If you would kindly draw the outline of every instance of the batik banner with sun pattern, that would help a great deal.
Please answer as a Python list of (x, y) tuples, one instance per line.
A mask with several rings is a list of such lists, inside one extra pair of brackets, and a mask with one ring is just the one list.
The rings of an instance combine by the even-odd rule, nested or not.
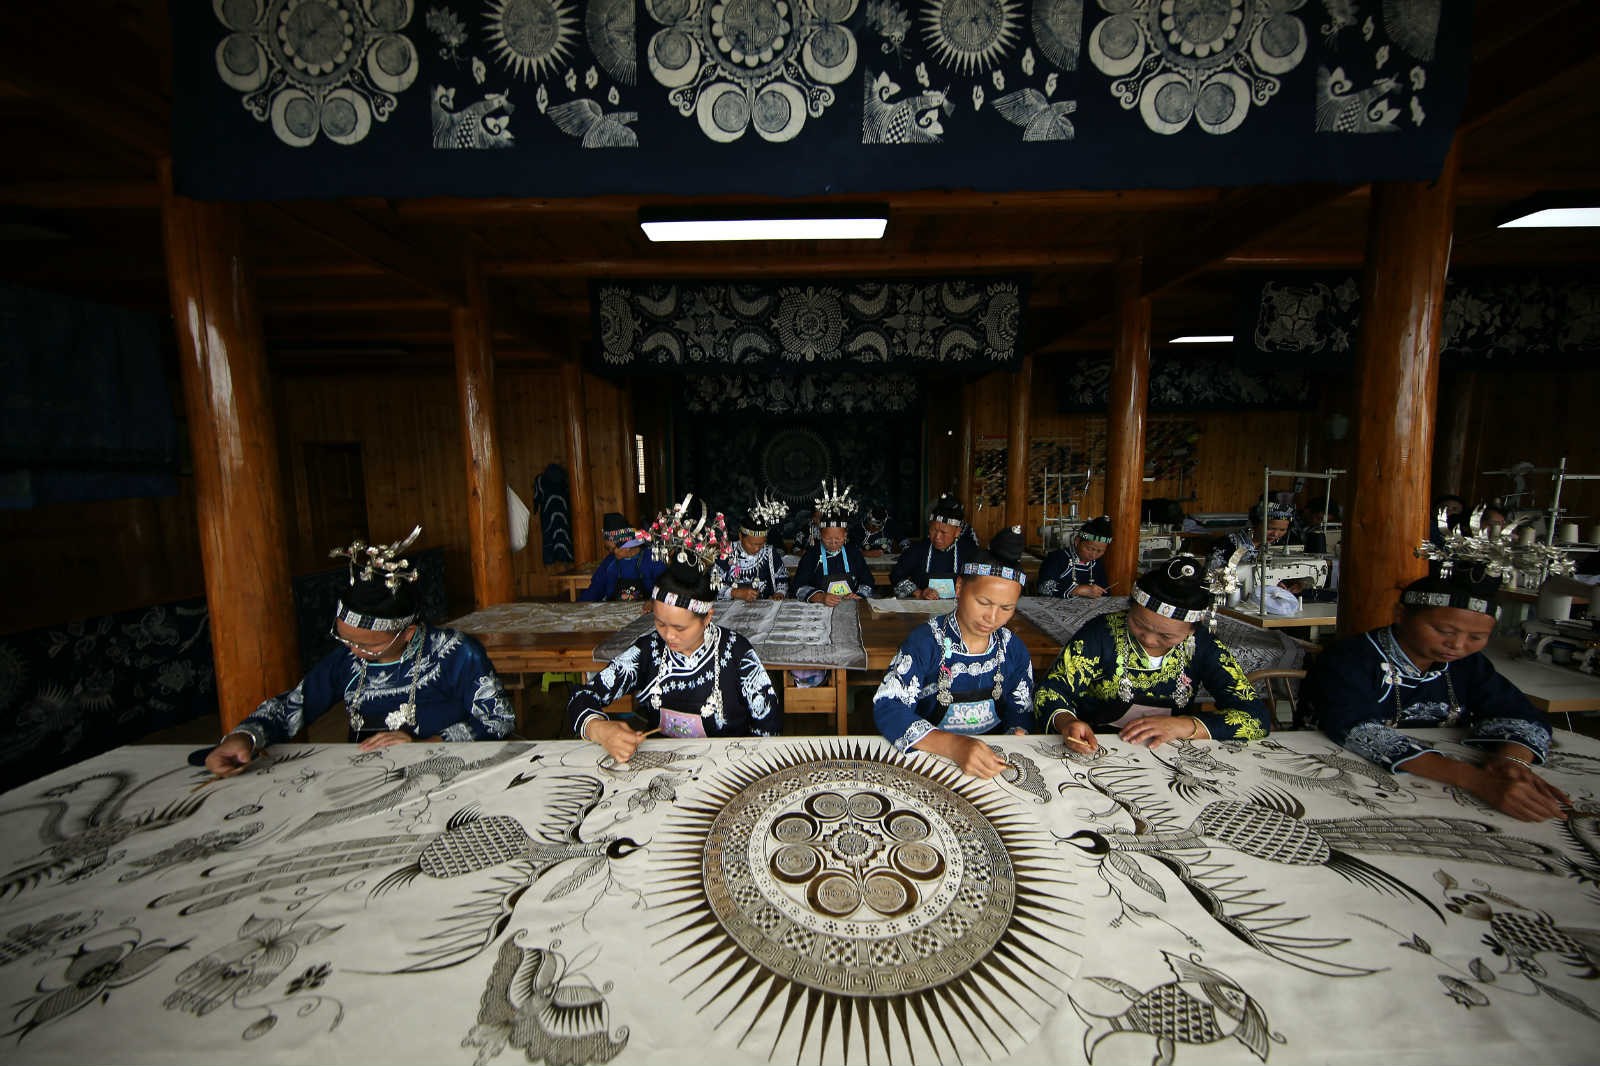
[(173, 5), (175, 176), (181, 193), (202, 198), (235, 199), (368, 195), (559, 196), (613, 193), (732, 193), (798, 195), (936, 187), (1004, 189), (1224, 185), (1300, 181), (1418, 180), (1437, 175), (1466, 93), (1471, 3), (1436, 0), (707, 0), (215, 0)]

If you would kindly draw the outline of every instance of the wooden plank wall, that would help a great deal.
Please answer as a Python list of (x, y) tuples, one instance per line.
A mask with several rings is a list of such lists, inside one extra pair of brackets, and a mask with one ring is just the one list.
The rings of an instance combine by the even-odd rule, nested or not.
[[(361, 444), (370, 536), (386, 540), (401, 536), (419, 521), (425, 530), (420, 545), (445, 548), (447, 581), (453, 607), (467, 608), (471, 602), (467, 518), (462, 504), (466, 492), (454, 378), (448, 370), (393, 375), (292, 376), (281, 379), (277, 400), (291, 509), (298, 517), (292, 556), (296, 570), (324, 565), (329, 545), (310, 544), (303, 447), (308, 442), (351, 442)], [(558, 372), (501, 368), (496, 377), (498, 416), (508, 484), (534, 509), (534, 479), (551, 463), (567, 464), (567, 445), (559, 416), (560, 388)], [(623, 450), (625, 389), (586, 374), (585, 400), (596, 500), (595, 521), (606, 511), (623, 510), (624, 492), (631, 498), (633, 469), (631, 455)], [(541, 562), (538, 514), (534, 512), (529, 546), (512, 557), (518, 596), (550, 595), (549, 569)]]
[[(1160, 480), (1145, 484), (1145, 498), (1197, 496), (1197, 500), (1183, 504), (1187, 512), (1244, 510), (1259, 496), (1263, 466), (1292, 469), (1318, 419), (1313, 412), (1235, 412), (1151, 416), (1150, 425), (1180, 420), (1197, 424), (1195, 478), (1180, 485), (1176, 480)], [(1087, 442), (1095, 433), (1104, 434), (1106, 418), (1097, 415), (1063, 414), (1057, 410), (1055, 374), (1063, 372), (1059, 364), (1040, 362), (1035, 368), (1031, 437), (1035, 440), (1057, 438)], [(976, 432), (979, 439), (1003, 442), (1007, 432), (1007, 407), (1013, 376), (996, 372), (976, 381)], [(1003, 508), (982, 508), (971, 521), (984, 542), (1003, 525)], [(1103, 511), (1104, 479), (1097, 475), (1079, 512), (1093, 517)], [(1030, 543), (1039, 543), (1044, 514), (1042, 504), (1029, 503), (1027, 535)]]
[[(1578, 373), (1480, 373), (1467, 438), (1463, 485), (1456, 490), (1472, 505), (1509, 491), (1512, 482), (1503, 476), (1485, 475), (1481, 471), (1505, 469), (1522, 460), (1540, 467), (1555, 467), (1564, 455), (1570, 473), (1600, 475), (1600, 433), (1595, 426), (1600, 414), (1600, 370)], [(1581, 535), (1600, 521), (1600, 481), (1568, 482), (1562, 492), (1562, 508), (1587, 517), (1571, 519), (1580, 523)], [(1553, 488), (1550, 474), (1537, 474), (1528, 482), (1540, 507), (1548, 507)]]

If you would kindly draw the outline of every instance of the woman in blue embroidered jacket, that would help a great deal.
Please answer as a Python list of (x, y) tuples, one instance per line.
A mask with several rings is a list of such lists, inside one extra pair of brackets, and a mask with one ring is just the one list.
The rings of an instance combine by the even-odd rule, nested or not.
[(842, 488), (836, 480), (831, 487), (824, 481), (821, 494), (815, 501), (821, 541), (806, 550), (797, 564), (792, 585), (794, 597), (798, 600), (836, 606), (845, 599), (872, 597), (876, 590), (875, 580), (859, 547), (848, 542), (848, 528), (855, 515), (856, 503), (849, 485)]
[(926, 539), (915, 541), (905, 547), (891, 572), (889, 582), (896, 598), (936, 599), (953, 597), (956, 578), (960, 576), (962, 563), (976, 552), (977, 544), (965, 522), (963, 505), (947, 494), (935, 504), (930, 515)]
[[(651, 730), (675, 738), (761, 736), (781, 734), (783, 715), (770, 679), (747, 638), (712, 622), (717, 583), (715, 563), (729, 550), (721, 514), (712, 520), (703, 502), (689, 496), (651, 527), (652, 550), (668, 559), (667, 569), (653, 590), (654, 629), (637, 640), (588, 683), (573, 690), (568, 705), (569, 722), (576, 735), (599, 744), (620, 764), (628, 761)], [(645, 723), (644, 732), (608, 715), (605, 708), (623, 696), (634, 696), (633, 714)]]
[(366, 545), (362, 540), (333, 553), (351, 558), (351, 583), (336, 606), (333, 636), (344, 646), (321, 659), (294, 689), (268, 699), (225, 737), (206, 759), (207, 768), (223, 776), (238, 772), (268, 745), (287, 741), (341, 700), (349, 716), (350, 738), (364, 751), (411, 741), (466, 741), (499, 739), (509, 733), (515, 718), (495, 672), (480, 644), (469, 635), (421, 623), (412, 585), (418, 574), (401, 555), (421, 533), (418, 526), (406, 540), (389, 545)]
[(1112, 527), (1109, 516), (1103, 515), (1086, 523), (1077, 531), (1069, 548), (1052, 551), (1042, 563), (1037, 595), (1056, 598), (1104, 596), (1109, 590), (1110, 584), (1103, 558), (1112, 540)]
[[(1035, 707), (1048, 732), (1059, 732), (1074, 748), (1097, 751), (1096, 728), (1117, 728), (1122, 740), (1154, 747), (1173, 739), (1253, 740), (1267, 736), (1268, 712), (1231, 652), (1207, 629), (1196, 625), (1207, 617), (1213, 601), (1200, 560), (1182, 554), (1139, 577), (1128, 610), (1091, 619), (1068, 641), (1052, 671), (1040, 685)], [(1197, 688), (1202, 684), (1215, 700), (1214, 711), (1191, 711)]]
[(739, 539), (732, 544), (727, 558), (716, 562), (721, 582), (716, 598), (745, 600), (770, 599), (780, 600), (788, 597), (789, 577), (780, 552), (770, 541), (770, 532), (786, 516), (787, 508), (780, 500), (760, 499), (739, 520)]
[(1018, 564), (1024, 542), (1020, 526), (999, 533), (987, 551), (968, 558), (958, 582), (955, 610), (914, 628), (892, 660), (873, 702), (877, 730), (901, 752), (913, 748), (950, 758), (966, 773), (986, 779), (1003, 771), (1007, 764), (977, 737), (990, 733), (1027, 733), (1033, 725), (1033, 681), (1031, 657), (1022, 640), (1007, 628), (1026, 580)]
[[(1405, 587), (1395, 624), (1350, 638), (1320, 655), (1305, 681), (1302, 705), (1307, 715), (1334, 741), (1377, 764), (1461, 787), (1496, 808), (1523, 820), (1562, 818), (1566, 796), (1531, 768), (1546, 761), (1552, 732), (1544, 717), (1480, 652), (1493, 631), (1499, 580), (1471, 561), (1434, 560), (1428, 576)], [(1465, 743), (1486, 753), (1480, 766), (1441, 753), (1399, 729), (1458, 725), (1466, 727)]]
[(610, 513), (605, 516), (605, 526), (602, 534), (611, 552), (598, 566), (588, 587), (580, 593), (579, 600), (583, 602), (627, 601), (649, 601), (655, 582), (664, 569), (664, 565), (641, 552), (645, 539), (619, 514)]

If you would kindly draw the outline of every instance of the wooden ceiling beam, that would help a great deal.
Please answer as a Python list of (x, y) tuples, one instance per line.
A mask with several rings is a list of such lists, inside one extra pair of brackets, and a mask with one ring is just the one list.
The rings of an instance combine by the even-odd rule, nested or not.
[[(68, 29), (47, 30), (43, 21), (49, 18), (35, 3), (0, 4), (0, 70), (4, 70), (6, 81), (40, 104), (152, 161), (170, 155), (170, 103), (152, 90), (130, 82), (101, 60), (124, 58), (114, 41), (103, 41), (102, 54), (81, 49), (79, 37)], [(26, 151), (27, 145), (13, 145), (13, 151)]]
[(0, 183), (0, 205), (48, 210), (89, 210), (158, 209), (160, 205), (160, 188), (154, 181), (60, 180), (51, 181)]
[(270, 217), (277, 217), (345, 252), (363, 263), (399, 277), (432, 296), (453, 305), (466, 303), (465, 281), (458, 274), (440, 268), (439, 263), (453, 264), (461, 261), (458, 256), (438, 256), (419, 251), (416, 245), (382, 228), (346, 205), (337, 202), (300, 200), (264, 203), (257, 206)]
[(262, 299), (262, 306), (265, 313), (278, 316), (296, 316), (358, 314), (400, 314), (425, 313), (443, 315), (449, 308), (449, 304), (441, 299), (423, 297), (419, 298), (380, 298), (340, 297), (336, 295), (320, 298), (306, 298)]
[(502, 279), (584, 278), (698, 278), (798, 277), (887, 274), (957, 274), (996, 271), (1025, 271), (1071, 267), (1100, 267), (1114, 262), (1115, 249), (1101, 245), (1081, 248), (956, 252), (878, 252), (810, 258), (732, 258), (712, 256), (636, 259), (532, 260), (485, 260), (485, 275)]
[(796, 198), (743, 196), (729, 197), (627, 195), (562, 198), (424, 198), (393, 201), (393, 209), (399, 217), (472, 223), (474, 219), (500, 222), (517, 217), (580, 216), (627, 218), (646, 206), (660, 208), (793, 206), (799, 204), (886, 203), (891, 211), (891, 227), (896, 211), (911, 214), (970, 213), (980, 211), (1006, 211), (1036, 213), (1116, 214), (1165, 209), (1193, 209), (1213, 205), (1224, 193), (1215, 187), (1190, 189), (1082, 190), (983, 192), (972, 190), (919, 190)]

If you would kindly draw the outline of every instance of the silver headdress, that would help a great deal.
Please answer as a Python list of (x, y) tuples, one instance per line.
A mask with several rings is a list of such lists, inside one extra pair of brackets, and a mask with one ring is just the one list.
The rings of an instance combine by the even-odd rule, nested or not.
[(420, 575), (402, 555), (420, 536), (421, 528), (419, 523), (406, 538), (386, 545), (378, 544), (370, 545), (358, 538), (345, 547), (330, 549), (329, 558), (345, 557), (349, 558), (349, 584), (353, 586), (359, 581), (371, 581), (381, 574), (384, 582), (391, 591), (397, 590), (403, 582), (415, 582)]
[(814, 500), (815, 509), (822, 514), (820, 525), (824, 527), (833, 526), (842, 527), (847, 525), (856, 512), (859, 505), (853, 494), (853, 488), (849, 485), (841, 487), (838, 479), (834, 479), (831, 486), (825, 478), (821, 484), (820, 493)]
[(1238, 568), (1248, 550), (1245, 546), (1238, 546), (1221, 566), (1210, 570), (1205, 574), (1205, 587), (1212, 597), (1212, 605), (1207, 612), (1206, 621), (1209, 629), (1215, 632), (1217, 612), (1240, 587)]
[(661, 513), (647, 530), (640, 531), (639, 536), (651, 545), (651, 553), (656, 560), (667, 563), (688, 564), (710, 575), (715, 588), (717, 580), (716, 562), (727, 557), (731, 549), (723, 513), (712, 513), (703, 501), (690, 494), (669, 510)]
[(741, 524), (741, 529), (749, 529), (750, 533), (765, 532), (782, 523), (788, 515), (789, 508), (787, 503), (769, 494), (763, 494), (746, 513), (746, 521), (762, 527), (759, 529)]
[[(392, 543), (370, 545), (359, 538), (346, 547), (331, 549), (330, 558), (345, 557), (349, 559), (349, 587), (368, 586), (340, 598), (335, 605), (335, 619), (355, 628), (376, 632), (400, 632), (418, 620), (419, 615), (409, 589), (400, 597), (402, 587), (416, 582), (421, 575), (402, 554), (420, 537), (421, 528), (418, 524), (406, 538)], [(381, 582), (391, 594), (386, 603), (373, 603), (370, 586)], [(346, 600), (352, 600), (360, 606), (351, 606)]]
[(1516, 543), (1516, 530), (1509, 525), (1493, 532), (1485, 528), (1481, 518), (1486, 508), (1480, 505), (1470, 516), (1464, 527), (1448, 528), (1448, 514), (1442, 507), (1435, 516), (1444, 541), (1442, 546), (1431, 541), (1424, 541), (1413, 551), (1416, 556), (1438, 564), (1438, 576), (1447, 580), (1464, 567), (1481, 568), (1484, 576), (1499, 579), (1511, 577), (1518, 571), (1539, 571), (1549, 575), (1572, 574), (1574, 566), (1566, 552), (1550, 545)]

